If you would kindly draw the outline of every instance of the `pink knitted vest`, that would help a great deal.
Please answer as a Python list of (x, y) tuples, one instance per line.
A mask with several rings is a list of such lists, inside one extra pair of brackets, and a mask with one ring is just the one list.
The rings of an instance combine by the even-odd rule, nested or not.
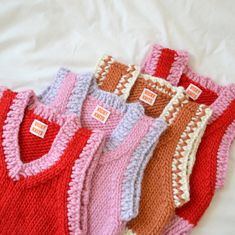
[[(95, 80), (90, 73), (81, 75), (71, 73), (69, 70), (61, 69), (58, 74), (54, 82), (49, 88), (45, 90), (41, 96), (42, 101), (55, 107), (64, 112), (72, 112), (81, 116), (81, 123), (83, 127), (98, 128), (105, 131), (107, 140), (92, 181), (90, 199), (87, 205), (88, 210), (87, 219), (87, 228), (83, 230), (86, 234), (93, 235), (109, 235), (121, 233), (127, 221), (128, 221), (137, 215), (140, 196), (141, 182), (144, 170), (151, 156), (151, 151), (158, 141), (159, 136), (166, 127), (165, 122), (161, 119), (153, 119), (145, 116), (143, 108), (138, 104), (126, 104), (117, 96), (98, 89)], [(96, 116), (97, 107), (102, 109), (98, 116)], [(103, 116), (102, 123), (99, 115)]]

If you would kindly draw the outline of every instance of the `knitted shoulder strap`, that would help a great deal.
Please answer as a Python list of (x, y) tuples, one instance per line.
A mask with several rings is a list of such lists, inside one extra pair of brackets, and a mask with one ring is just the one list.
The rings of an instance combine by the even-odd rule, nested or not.
[(112, 56), (108, 56), (106, 55), (101, 58), (96, 67), (95, 77), (97, 81), (97, 85), (102, 89), (109, 92), (116, 94), (121, 97), (126, 101), (128, 97), (131, 89), (135, 82), (140, 72), (140, 68), (138, 66), (134, 65), (126, 65), (118, 62), (114, 60)]
[(92, 78), (92, 74), (90, 73), (76, 74), (72, 73), (67, 69), (61, 68), (58, 72), (55, 79), (49, 87), (44, 91), (43, 91), (39, 97), (41, 101), (45, 104), (49, 104), (62, 112), (70, 112), (75, 113), (80, 116), (82, 106), (85, 99), (88, 93), (91, 84)]
[(165, 48), (160, 45), (156, 44), (151, 47), (151, 48), (143, 63), (141, 67), (141, 71), (142, 73), (146, 73), (153, 76), (168, 80), (171, 84), (176, 86), (184, 70), (184, 69), (188, 62), (189, 56), (187, 52), (185, 51), (178, 51), (167, 48)]

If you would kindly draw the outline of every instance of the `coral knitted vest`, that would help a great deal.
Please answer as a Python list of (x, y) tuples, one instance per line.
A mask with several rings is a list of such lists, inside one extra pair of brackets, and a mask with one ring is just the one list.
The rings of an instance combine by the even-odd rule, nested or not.
[[(88, 206), (87, 225), (87, 229), (86, 234), (93, 235), (109, 235), (121, 233), (125, 226), (126, 222), (136, 216), (140, 196), (142, 175), (146, 165), (151, 155), (149, 154), (153, 147), (158, 141), (159, 136), (166, 127), (165, 123), (162, 118), (153, 119), (145, 116), (143, 108), (138, 104), (126, 104), (118, 97), (110, 93), (100, 90), (96, 87), (95, 80), (91, 74), (76, 75), (65, 69), (61, 69), (58, 74), (53, 84), (42, 94), (41, 98), (44, 102), (56, 107), (66, 112), (72, 112), (81, 115), (81, 120), (82, 126), (91, 128), (95, 127), (105, 131), (107, 143), (104, 147), (101, 158), (94, 174), (91, 187), (92, 189)], [(94, 111), (99, 106), (110, 112), (106, 121), (102, 122), (95, 119), (93, 115)]]
[(172, 86), (164, 80), (145, 75), (139, 73), (137, 66), (131, 65), (127, 66), (116, 61), (110, 56), (104, 56), (98, 65), (96, 75), (99, 86), (104, 90), (116, 93), (129, 102), (138, 101), (145, 88), (157, 95), (151, 105), (141, 102), (145, 108), (146, 114), (153, 117), (163, 117), (168, 124), (168, 129), (161, 138), (145, 171), (143, 182), (140, 209), (139, 214), (137, 218), (128, 223), (128, 228), (136, 234), (160, 234), (165, 226), (174, 215), (175, 207), (180, 207), (189, 200), (189, 196), (188, 179), (193, 165), (195, 152), (197, 148), (200, 136), (203, 132), (208, 119), (211, 113), (205, 106), (190, 102), (182, 88), (176, 88)]
[(187, 234), (191, 231), (192, 227), (196, 225), (210, 204), (216, 188), (222, 188), (224, 184), (230, 147), (235, 137), (235, 86), (234, 84), (224, 87), (218, 85), (209, 78), (201, 76), (192, 71), (189, 67), (182, 64), (178, 73), (173, 75), (173, 79), (169, 73), (162, 74), (158, 71), (166, 71), (172, 70), (172, 68), (177, 61), (182, 61), (181, 52), (165, 48), (159, 45), (154, 45), (149, 55), (146, 60), (142, 69), (145, 72), (160, 76), (165, 79), (169, 80), (173, 84), (184, 87), (186, 89), (192, 84), (200, 89), (201, 93), (196, 100), (197, 103), (210, 105), (210, 106), (213, 111), (213, 115), (202, 139), (196, 158), (195, 166), (190, 180), (191, 198), (190, 202), (176, 211), (176, 218), (167, 226), (165, 234)]
[[(84, 192), (89, 183), (88, 178), (89, 174), (88, 170), (94, 163), (99, 156), (99, 149), (103, 136), (102, 132), (91, 132), (89, 129), (79, 128), (79, 122), (75, 116), (70, 116), (58, 115), (54, 110), (43, 105), (38, 102), (33, 92), (29, 91), (15, 93), (3, 87), (0, 87), (0, 202), (0, 234), (4, 235), (33, 234), (31, 235), (68, 234), (80, 234), (80, 225), (83, 219), (81, 212), (84, 208), (85, 199)], [(39, 121), (48, 127), (44, 137), (32, 127), (36, 128), (40, 125)], [(32, 124), (36, 119), (39, 124), (36, 126)]]

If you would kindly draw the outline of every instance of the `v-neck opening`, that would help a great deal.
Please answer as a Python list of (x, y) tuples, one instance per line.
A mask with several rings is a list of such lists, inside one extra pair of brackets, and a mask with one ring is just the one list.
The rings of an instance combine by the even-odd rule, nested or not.
[[(114, 129), (113, 129), (109, 140), (104, 147), (103, 153), (107, 154), (109, 152), (113, 151), (117, 148), (121, 148), (125, 146), (129, 134), (134, 126), (144, 115), (144, 108), (138, 103), (127, 104), (124, 100), (116, 95), (102, 90), (98, 88), (95, 78), (92, 73), (76, 74), (72, 73), (69, 69), (62, 68), (58, 72), (54, 81), (42, 94), (39, 98), (48, 104), (46, 97), (50, 97), (50, 104), (53, 104), (55, 99), (61, 98), (61, 100), (65, 100), (64, 97), (58, 97), (58, 94), (64, 94), (60, 91), (65, 90), (64, 96), (68, 97), (67, 91), (71, 91), (71, 87), (73, 88), (67, 103), (67, 108), (66, 106), (67, 113), (74, 113), (80, 117), (83, 107), (85, 101), (88, 96), (91, 96), (103, 105), (104, 105), (104, 108), (115, 110), (115, 112), (120, 112), (123, 116)], [(54, 95), (52, 99), (50, 93)]]
[[(45, 106), (38, 101), (35, 95), (32, 91), (26, 91), (17, 93), (13, 100), (7, 115), (3, 128), (3, 143), (2, 143), (7, 167), (9, 175), (13, 180), (18, 180), (22, 178), (27, 178), (39, 174), (55, 165), (60, 159), (66, 149), (68, 144), (75, 134), (79, 127), (79, 121), (75, 115), (59, 115), (53, 108)], [(20, 155), (19, 137), (20, 127), (22, 122), (25, 116), (25, 112), (27, 108), (33, 111), (36, 115), (40, 116), (48, 121), (57, 123), (61, 127), (57, 134), (47, 154), (27, 163), (24, 163)]]
[[(126, 65), (122, 63), (117, 61), (111, 56), (102, 57), (97, 66), (95, 74), (99, 87), (103, 88), (104, 84), (108, 85), (108, 83), (113, 84), (115, 81), (116, 87), (114, 93), (118, 94), (127, 100), (131, 92), (135, 88), (139, 91), (136, 85), (142, 83), (144, 84), (145, 88), (149, 89), (153, 92), (158, 94), (158, 92), (165, 96), (170, 97), (169, 102), (165, 106), (159, 115), (155, 116), (154, 118), (160, 117), (165, 119), (169, 126), (173, 123), (180, 109), (189, 101), (182, 87), (175, 87), (165, 80), (160, 78), (145, 74), (142, 74), (138, 68), (138, 66), (132, 65)], [(147, 113), (146, 108), (146, 114), (153, 117), (152, 115)], [(111, 81), (112, 73), (114, 76)], [(158, 99), (156, 97), (156, 102)], [(141, 97), (141, 94), (138, 96)], [(131, 100), (132, 103), (134, 100)], [(142, 90), (144, 91), (144, 87)], [(177, 106), (177, 108), (174, 107)]]

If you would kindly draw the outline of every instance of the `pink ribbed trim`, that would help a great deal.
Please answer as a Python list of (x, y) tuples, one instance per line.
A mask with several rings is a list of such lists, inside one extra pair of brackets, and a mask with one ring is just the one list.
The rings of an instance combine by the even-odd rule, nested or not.
[[(33, 110), (34, 113), (39, 116), (43, 118), (48, 120), (48, 121), (57, 123), (60, 127), (61, 126), (67, 121), (72, 119), (76, 120), (77, 123), (80, 123), (80, 120), (78, 116), (75, 114), (71, 114), (67, 115), (59, 112), (61, 111), (51, 106), (47, 106), (43, 104), (35, 97), (35, 99), (33, 103), (29, 105), (29, 109)], [(80, 128), (82, 126), (79, 124)]]
[(211, 123), (218, 118), (218, 117), (222, 115), (223, 113), (228, 107), (235, 98), (235, 84), (233, 84), (223, 87), (222, 88), (218, 98), (216, 100), (210, 107), (213, 111), (213, 113), (210, 122)]
[(161, 55), (161, 50), (164, 48), (160, 45), (156, 44), (152, 46), (146, 57), (141, 66), (141, 72), (144, 73), (148, 74), (153, 76), (155, 73), (158, 62)]
[[(211, 123), (221, 116), (235, 98), (235, 83), (227, 86), (221, 86), (217, 84), (208, 77), (201, 76), (194, 72), (188, 67), (187, 67), (184, 72), (188, 78), (201, 85), (201, 86), (214, 92), (219, 96), (215, 101), (210, 107), (213, 112), (209, 123)], [(216, 188), (222, 188), (224, 184), (229, 156), (229, 150), (232, 143), (235, 137), (235, 127), (234, 122), (229, 126), (223, 138), (218, 151), (217, 162), (216, 186)]]
[(223, 90), (223, 86), (221, 86), (215, 83), (211, 78), (204, 76), (200, 75), (192, 70), (189, 66), (186, 66), (184, 70), (184, 74), (190, 79), (199, 84), (203, 87), (212, 91), (219, 95)]
[(170, 73), (168, 77), (167, 76), (167, 81), (169, 81), (172, 85), (177, 86), (185, 68), (187, 64), (189, 59), (189, 55), (188, 52), (184, 51), (176, 51), (177, 54), (175, 58), (175, 62), (172, 64), (172, 68), (170, 69)]
[(3, 128), (3, 148), (8, 171), (9, 171), (9, 176), (14, 180), (19, 180), (21, 176), (25, 177), (35, 175), (49, 168), (57, 162), (60, 158), (66, 148), (68, 143), (73, 136), (76, 131), (79, 127), (78, 123), (79, 123), (78, 119), (74, 116), (68, 116), (65, 120), (65, 117), (61, 118), (57, 118), (55, 114), (51, 108), (48, 109), (47, 107), (36, 102), (38, 104), (38, 108), (37, 112), (41, 114), (44, 118), (49, 119), (55, 119), (59, 122), (64, 122), (64, 124), (61, 128), (58, 134), (53, 143), (49, 153), (45, 155), (38, 159), (28, 163), (23, 163), (20, 158), (19, 140), (18, 142), (19, 135), (20, 125), (24, 117), (25, 110), (28, 105), (35, 106), (32, 102), (36, 100), (35, 94), (31, 91), (17, 93), (17, 94), (12, 104)]
[(104, 136), (102, 131), (94, 130), (92, 134), (82, 152), (77, 160), (76, 160), (72, 170), (71, 181), (69, 185), (70, 187), (68, 191), (68, 221), (70, 234), (75, 235), (86, 234), (87, 206), (89, 200), (89, 196), (90, 184), (93, 174), (96, 165), (97, 165), (101, 151), (102, 141)]
[(87, 229), (88, 229), (87, 225), (88, 219), (88, 208), (90, 199), (91, 185), (93, 176), (100, 159), (105, 142), (104, 134), (103, 133), (102, 140), (103, 140), (99, 148), (96, 152), (93, 158), (93, 160), (89, 167), (88, 172), (86, 176), (85, 183), (82, 192), (82, 204), (81, 211), (80, 216), (81, 214), (80, 225), (82, 230), (84, 234), (87, 234)]
[(203, 87), (212, 91), (218, 95), (218, 97), (215, 101), (210, 107), (213, 111), (212, 118), (211, 118), (209, 123), (211, 123), (215, 120), (226, 110), (229, 105), (235, 98), (235, 84), (231, 84), (227, 86), (221, 86), (215, 83), (212, 79), (208, 77), (202, 76), (196, 73), (190, 68), (187, 66), (184, 71), (184, 74), (191, 80), (197, 83)]
[[(175, 61), (172, 65), (169, 75), (167, 79), (172, 85), (176, 86), (179, 82), (180, 79), (187, 64), (189, 59), (189, 55), (188, 52), (184, 51), (177, 50), (176, 53)], [(156, 45), (153, 45), (148, 54), (141, 67), (141, 72), (144, 73), (154, 76), (154, 75), (156, 71), (158, 62), (161, 55), (162, 49), (164, 49), (164, 47), (158, 44), (154, 44)]]
[(168, 225), (164, 232), (163, 231), (163, 235), (187, 235), (191, 233), (193, 226), (193, 225), (188, 222), (189, 221), (183, 219), (183, 218), (176, 216), (172, 220)]
[(227, 169), (227, 167), (229, 156), (230, 148), (235, 138), (235, 121), (233, 121), (228, 128), (223, 138), (219, 148), (217, 160), (217, 169), (216, 188), (218, 189), (223, 187), (224, 186)]

